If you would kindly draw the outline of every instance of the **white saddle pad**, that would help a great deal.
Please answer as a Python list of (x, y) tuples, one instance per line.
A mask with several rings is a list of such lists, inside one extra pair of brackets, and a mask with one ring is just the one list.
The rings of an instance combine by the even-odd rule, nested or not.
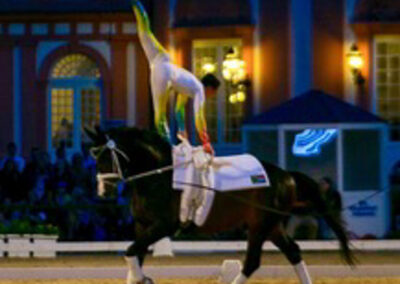
[[(266, 187), (270, 186), (270, 181), (262, 165), (254, 156), (247, 154), (241, 154), (243, 155), (238, 155), (222, 157), (215, 157), (208, 169), (208, 184), (213, 186), (214, 189), (218, 191), (235, 191), (249, 189)], [(186, 167), (181, 164), (185, 162), (185, 157), (178, 157), (174, 155), (174, 164), (178, 167), (174, 169), (173, 178), (173, 189), (182, 190), (187, 182), (185, 179), (185, 173)], [(201, 168), (196, 170), (201, 171)]]

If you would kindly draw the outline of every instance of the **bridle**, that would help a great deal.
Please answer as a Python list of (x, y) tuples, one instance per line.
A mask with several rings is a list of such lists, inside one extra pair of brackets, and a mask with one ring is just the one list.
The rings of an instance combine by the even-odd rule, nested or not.
[[(96, 147), (91, 148), (90, 151), (91, 156), (97, 161), (102, 154), (107, 150), (110, 150), (112, 159), (112, 172), (104, 173), (98, 173), (96, 177), (98, 184), (98, 195), (103, 196), (105, 192), (105, 184), (115, 186), (115, 182), (109, 180), (117, 180), (126, 183), (130, 182), (157, 174), (161, 174), (167, 171), (171, 171), (175, 169), (180, 167), (185, 166), (193, 162), (192, 160), (183, 162), (175, 165), (171, 165), (159, 168), (127, 177), (125, 179), (122, 169), (120, 161), (118, 155), (122, 156), (127, 162), (131, 162), (129, 158), (122, 150), (118, 148), (114, 140), (107, 135), (106, 136), (107, 142), (103, 145)], [(98, 153), (94, 153), (98, 151)]]
[(125, 180), (120, 161), (118, 155), (122, 156), (127, 162), (131, 162), (129, 158), (122, 150), (120, 150), (117, 146), (114, 140), (107, 135), (106, 134), (107, 143), (101, 146), (91, 148), (90, 151), (91, 156), (97, 161), (100, 157), (106, 150), (110, 150), (111, 154), (112, 162), (112, 172), (106, 173), (99, 173), (95, 176), (98, 182), (98, 192), (100, 196), (104, 195), (105, 191), (105, 184), (108, 183), (114, 185), (114, 183), (109, 181), (116, 179), (124, 181)]

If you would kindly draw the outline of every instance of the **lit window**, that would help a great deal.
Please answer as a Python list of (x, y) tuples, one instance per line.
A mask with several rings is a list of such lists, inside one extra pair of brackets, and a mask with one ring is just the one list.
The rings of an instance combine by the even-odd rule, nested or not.
[(70, 147), (72, 146), (73, 125), (72, 124), (74, 120), (73, 95), (73, 89), (69, 89), (53, 88), (51, 91), (51, 98), (52, 104), (51, 113), (52, 119), (51, 123), (52, 135), (52, 141), (53, 147), (56, 147), (62, 143), (65, 143), (65, 146)]
[(375, 81), (376, 105), (377, 113), (391, 123), (392, 127), (392, 139), (396, 140), (400, 140), (400, 38), (378, 38), (375, 47)]
[(241, 143), (241, 130), (244, 113), (244, 100), (232, 102), (230, 89), (223, 76), (223, 63), (226, 56), (231, 50), (237, 51), (240, 58), (241, 56), (242, 45), (240, 40), (201, 40), (194, 41), (193, 60), (193, 69), (196, 76), (201, 78), (208, 73), (212, 73), (221, 83), (216, 93), (206, 93), (206, 110), (207, 126), (212, 142), (217, 144), (234, 143)]
[(83, 129), (86, 127), (92, 127), (100, 124), (101, 118), (101, 90), (102, 82), (99, 69), (95, 61), (82, 54), (70, 54), (60, 59), (54, 66), (50, 74), (49, 92), (51, 121), (50, 122), (51, 127), (49, 137), (50, 141), (49, 145), (54, 149), (63, 144), (69, 149), (77, 152), (80, 148), (80, 144), (85, 141)]

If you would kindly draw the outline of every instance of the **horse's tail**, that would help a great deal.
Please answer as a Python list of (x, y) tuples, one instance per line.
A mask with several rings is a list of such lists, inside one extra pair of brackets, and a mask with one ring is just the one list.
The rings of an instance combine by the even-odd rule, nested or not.
[(292, 177), (295, 179), (297, 190), (299, 200), (310, 204), (307, 209), (309, 209), (311, 215), (313, 211), (320, 215), (335, 234), (339, 242), (341, 255), (346, 262), (351, 266), (355, 266), (356, 259), (349, 245), (349, 238), (346, 229), (346, 225), (341, 216), (341, 211), (332, 207), (322, 195), (321, 191), (317, 182), (306, 175), (298, 172), (291, 172)]
[(340, 251), (343, 258), (350, 266), (354, 266), (356, 262), (356, 259), (354, 255), (349, 246), (349, 240), (348, 235), (345, 228), (346, 227), (344, 222), (340, 215), (340, 212), (335, 212), (337, 213), (326, 211), (325, 213), (321, 212), (325, 221), (328, 225), (333, 231), (337, 237), (338, 241), (339, 241), (341, 250)]
[(139, 37), (141, 39), (143, 47), (145, 50), (151, 50), (152, 58), (154, 55), (154, 49), (159, 53), (163, 53), (167, 54), (167, 52), (157, 39), (154, 36), (151, 30), (150, 21), (147, 13), (142, 3), (138, 0), (131, 0), (131, 5), (137, 20), (137, 22)]

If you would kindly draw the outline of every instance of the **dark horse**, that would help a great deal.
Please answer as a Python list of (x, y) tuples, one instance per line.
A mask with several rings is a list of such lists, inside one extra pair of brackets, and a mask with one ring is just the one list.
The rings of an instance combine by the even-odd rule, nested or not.
[[(284, 224), (290, 214), (300, 207), (321, 216), (335, 233), (340, 243), (342, 255), (348, 264), (352, 264), (353, 257), (348, 245), (348, 238), (339, 212), (330, 210), (329, 206), (322, 196), (317, 183), (305, 175), (298, 173), (290, 173), (270, 164), (262, 163), (270, 178), (271, 186), (264, 189), (247, 190), (224, 193), (217, 193), (210, 213), (205, 225), (200, 228), (194, 228), (194, 232), (211, 234), (236, 228), (246, 227), (248, 236), (248, 247), (242, 273), (233, 280), (234, 284), (244, 283), (260, 265), (263, 241), (269, 240), (278, 247), (294, 267), (302, 284), (311, 283), (306, 267), (302, 259), (299, 247), (292, 238), (287, 235), (284, 228)], [(166, 236), (173, 236), (181, 226), (179, 220), (180, 192), (172, 189), (172, 171), (167, 171), (130, 182), (126, 186), (132, 193), (132, 207), (135, 218), (135, 242), (126, 250), (126, 258), (129, 267), (128, 284), (139, 283), (153, 283), (150, 279), (143, 276), (140, 268), (150, 245)], [(98, 150), (112, 138), (116, 145), (129, 159), (124, 158), (121, 154), (117, 154), (122, 172), (125, 177), (134, 175), (170, 165), (172, 161), (170, 144), (154, 132), (132, 128), (115, 128), (104, 133), (98, 129), (86, 132), (93, 141), (97, 162), (97, 169), (99, 173), (109, 173), (115, 171), (115, 155), (113, 156), (110, 149), (105, 148)]]

